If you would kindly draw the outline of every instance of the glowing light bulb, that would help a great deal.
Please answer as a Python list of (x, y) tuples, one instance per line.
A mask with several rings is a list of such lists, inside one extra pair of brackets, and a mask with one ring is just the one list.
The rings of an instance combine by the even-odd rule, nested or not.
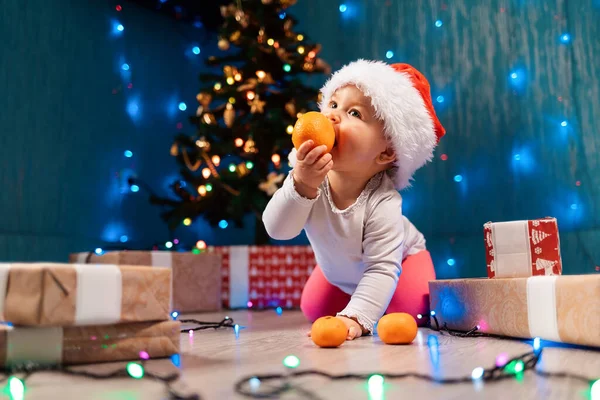
[(440, 27), (444, 24), (443, 23), (441, 20), (436, 20), (435, 22), (435, 26), (439, 28)]
[(176, 319), (179, 315), (178, 311), (173, 311), (171, 314), (172, 319)]
[(484, 368), (480, 367), (475, 367), (477, 368), (473, 369), (471, 376), (473, 380), (477, 380), (482, 378), (485, 371), (484, 372)]
[(256, 71), (256, 73), (257, 77), (261, 80), (265, 78), (266, 76), (266, 72), (262, 70), (258, 70), (260, 71)]
[(564, 127), (566, 127), (568, 124), (569, 123), (565, 120), (561, 122), (561, 126)]
[(508, 354), (506, 353), (501, 353), (496, 357), (496, 361), (495, 362), (497, 367), (502, 367), (506, 365), (509, 359)]
[(437, 313), (433, 310), (431, 310), (430, 313), (431, 316), (435, 316), (436, 314)]
[(535, 337), (533, 343), (533, 348), (536, 352), (537, 351), (541, 348), (541, 339), (539, 337)]
[(221, 83), (217, 82), (216, 84), (215, 82), (214, 89), (217, 91), (219, 91), (222, 87)]
[(253, 100), (255, 97), (255, 93), (251, 91), (248, 91), (246, 95), (247, 99), (249, 100)]
[(199, 240), (198, 242), (197, 240), (196, 247), (199, 249), (206, 249), (207, 245), (206, 244), (203, 240)]
[(248, 301), (247, 303), (247, 307), (250, 308), (254, 305), (253, 304), (252, 301)]
[(305, 50), (306, 49), (302, 46), (299, 46), (297, 50), (299, 54), (304, 54)]
[(253, 162), (249, 161), (246, 162), (246, 166), (248, 169), (252, 169), (254, 165)]
[(237, 81), (241, 81), (242, 77), (243, 76), (239, 73), (236, 73), (234, 77), (234, 80)]
[(198, 46), (195, 46), (192, 48), (192, 52), (196, 55), (200, 54), (200, 52), (201, 52), (199, 47)]
[(228, 100), (230, 104), (234, 104), (236, 103), (236, 99), (234, 97), (230, 97)]
[(190, 226), (192, 222), (193, 221), (189, 218), (186, 218), (183, 220), (183, 224), (186, 226)]
[(227, 84), (231, 85), (235, 84), (233, 83), (235, 82), (233, 77), (228, 77), (226, 80)]
[(104, 252), (102, 248), (96, 248), (94, 252), (95, 252), (96, 255), (102, 255)]
[(133, 154), (130, 150), (126, 150), (124, 153), (124, 156), (128, 158), (130, 158), (134, 155)]
[(274, 42), (275, 43), (274, 39), (271, 38), (267, 40), (267, 44), (270, 46), (273, 46)]
[(203, 185), (202, 185), (198, 187), (198, 193), (202, 196), (206, 195), (207, 191), (206, 192), (206, 187)]
[(250, 389), (253, 391), (257, 391), (260, 386), (261, 382), (258, 378), (254, 377), (248, 381), (249, 383)]
[(347, 6), (345, 4), (341, 4), (339, 7), (339, 11), (342, 13), (346, 12), (347, 10)]
[(283, 361), (283, 365), (288, 368), (296, 368), (300, 365), (300, 361), (299, 358), (293, 355), (289, 355), (285, 357)]
[(145, 351), (140, 351), (139, 353), (139, 357), (144, 360), (148, 360), (150, 358), (149, 354)]
[(135, 379), (139, 379), (143, 378), (144, 374), (144, 370), (143, 366), (137, 363), (131, 362), (127, 364), (127, 371), (130, 376)]
[(463, 179), (462, 175), (455, 175), (454, 180), (456, 182), (461, 182)]
[(286, 129), (286, 131), (288, 134), (292, 134), (294, 129), (295, 128), (291, 125), (288, 125)]
[(236, 168), (235, 164), (230, 164), (228, 168), (230, 172), (233, 172), (231, 173), (235, 172)]
[(394, 56), (394, 52), (390, 50), (389, 49), (386, 53), (386, 58), (390, 59)]
[(590, 392), (590, 400), (600, 400), (600, 379), (598, 379), (591, 385)]
[(439, 103), (443, 103), (445, 100), (444, 96), (440, 95), (438, 97), (437, 95), (436, 101)]
[(221, 220), (219, 223), (219, 227), (222, 229), (226, 229), (228, 226), (228, 222), (225, 220)]
[(8, 385), (11, 398), (12, 399), (17, 400), (21, 400), (24, 398), (24, 394), (25, 386), (22, 380), (14, 376), (9, 378)]
[(206, 179), (208, 179), (210, 177), (211, 173), (210, 169), (208, 168), (204, 168), (202, 171), (202, 176)]
[(447, 264), (450, 266), (454, 266), (455, 264), (455, 260), (452, 258), (451, 258), (447, 260)]
[(134, 184), (133, 186), (132, 184), (130, 188), (131, 192), (135, 192), (134, 193), (139, 191), (139, 186)]
[(173, 247), (173, 243), (171, 241), (167, 241), (165, 244), (165, 247), (169, 249)]
[(297, 38), (298, 41), (302, 41), (304, 38), (305, 37), (301, 34), (299, 34), (298, 33)]
[(126, 235), (122, 235), (120, 238), (120, 242), (122, 243), (126, 243), (128, 240), (128, 236)]
[(243, 139), (239, 138), (236, 138), (234, 142), (236, 147), (240, 147), (243, 146), (244, 142)]
[(121, 67), (124, 71), (128, 71), (130, 68), (129, 64), (125, 63), (124, 64), (123, 63)]
[(565, 43), (569, 43), (571, 38), (570, 35), (571, 34), (566, 33), (564, 34), (562, 34), (560, 38), (561, 42), (567, 44)]
[(117, 26), (117, 30), (121, 32), (124, 30), (124, 26), (122, 24), (118, 24)]
[(371, 386), (380, 386), (384, 384), (384, 377), (378, 374), (373, 374), (375, 375), (370, 376), (368, 380), (368, 385)]
[(417, 319), (422, 319), (423, 318), (422, 314), (417, 314)]
[(213, 188), (211, 184), (207, 184), (206, 186), (206, 190), (207, 192), (211, 192)]
[(277, 315), (282, 315), (282, 311), (283, 311), (281, 307), (277, 307), (276, 310)]
[(180, 107), (178, 108), (182, 111), (185, 111), (187, 109), (187, 105), (183, 102), (180, 102), (178, 107)]
[(273, 155), (271, 159), (274, 164), (279, 164), (281, 160), (281, 159), (280, 155), (276, 154), (273, 154)]
[(214, 155), (212, 158), (212, 161), (215, 166), (219, 166), (220, 162), (220, 157), (218, 155)]
[(286, 72), (290, 72), (291, 70), (291, 65), (289, 64), (284, 64), (283, 69)]

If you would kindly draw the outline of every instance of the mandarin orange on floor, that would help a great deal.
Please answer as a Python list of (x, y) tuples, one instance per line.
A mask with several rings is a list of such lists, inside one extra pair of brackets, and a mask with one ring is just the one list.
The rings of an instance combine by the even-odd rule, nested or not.
[(416, 320), (410, 314), (404, 313), (390, 313), (382, 317), (377, 324), (377, 329), (378, 335), (383, 342), (387, 344), (411, 344), (417, 335), (418, 328)]
[(328, 348), (340, 346), (346, 339), (348, 331), (345, 323), (339, 318), (331, 316), (327, 316), (317, 319), (313, 324), (311, 330), (311, 338), (316, 345)]
[(304, 114), (297, 120), (292, 133), (292, 141), (296, 150), (300, 147), (300, 145), (308, 140), (314, 140), (315, 146), (325, 145), (328, 147), (326, 152), (330, 152), (334, 145), (335, 141), (335, 133), (332, 122), (327, 117), (319, 112), (312, 111)]

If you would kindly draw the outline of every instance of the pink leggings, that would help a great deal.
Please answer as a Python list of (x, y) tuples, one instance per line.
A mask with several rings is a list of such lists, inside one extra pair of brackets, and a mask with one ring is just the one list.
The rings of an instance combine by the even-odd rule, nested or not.
[[(404, 312), (414, 316), (420, 326), (425, 324), (426, 319), (416, 319), (418, 314), (426, 315), (429, 311), (429, 294), (428, 281), (436, 279), (433, 263), (430, 254), (426, 249), (416, 254), (407, 256), (402, 265), (402, 271), (394, 294), (385, 313)], [(333, 315), (345, 308), (351, 297), (338, 288), (327, 281), (319, 266), (317, 265), (306, 283), (302, 293), (301, 302), (301, 310), (310, 323), (323, 316)]]

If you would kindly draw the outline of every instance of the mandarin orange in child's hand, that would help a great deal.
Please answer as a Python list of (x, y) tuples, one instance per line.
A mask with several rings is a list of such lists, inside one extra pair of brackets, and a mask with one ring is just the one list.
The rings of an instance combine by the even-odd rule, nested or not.
[(341, 319), (330, 316), (326, 316), (318, 319), (313, 323), (311, 330), (311, 338), (315, 344), (321, 347), (337, 347), (345, 342), (348, 332), (346, 325)]
[(383, 342), (387, 344), (410, 344), (416, 337), (418, 328), (416, 321), (410, 314), (404, 313), (391, 313), (382, 317), (379, 321), (377, 327), (378, 335)]
[(292, 141), (297, 151), (301, 144), (309, 140), (313, 140), (315, 147), (323, 145), (327, 146), (326, 152), (330, 152), (334, 145), (335, 141), (335, 132), (331, 121), (324, 115), (318, 112), (312, 111), (304, 114), (297, 120), (292, 133)]

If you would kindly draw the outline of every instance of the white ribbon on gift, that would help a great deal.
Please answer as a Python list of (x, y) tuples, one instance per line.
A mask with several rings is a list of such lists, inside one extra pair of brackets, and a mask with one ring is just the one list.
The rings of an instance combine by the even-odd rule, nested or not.
[(249, 300), (249, 259), (249, 246), (229, 246), (229, 263), (230, 267), (229, 280), (229, 296), (230, 308), (246, 308)]
[(556, 300), (556, 282), (557, 276), (534, 276), (527, 278), (527, 300), (529, 332), (532, 338), (539, 337), (542, 339), (554, 341), (561, 341), (558, 328), (558, 324)]
[(495, 274), (495, 278), (505, 278), (526, 277), (531, 276), (532, 262), (528, 226), (528, 221), (518, 221), (500, 222), (491, 224), (495, 260), (494, 264)]
[(122, 274), (117, 265), (78, 264), (26, 263), (20, 264), (0, 263), (0, 312), (4, 320), (4, 305), (8, 282), (9, 270), (13, 268), (40, 268), (40, 264), (50, 267), (59, 265), (63, 267), (68, 266), (76, 269), (77, 283), (77, 292), (75, 308), (75, 318), (74, 325), (78, 326), (87, 325), (100, 325), (117, 323), (121, 317), (122, 289)]

